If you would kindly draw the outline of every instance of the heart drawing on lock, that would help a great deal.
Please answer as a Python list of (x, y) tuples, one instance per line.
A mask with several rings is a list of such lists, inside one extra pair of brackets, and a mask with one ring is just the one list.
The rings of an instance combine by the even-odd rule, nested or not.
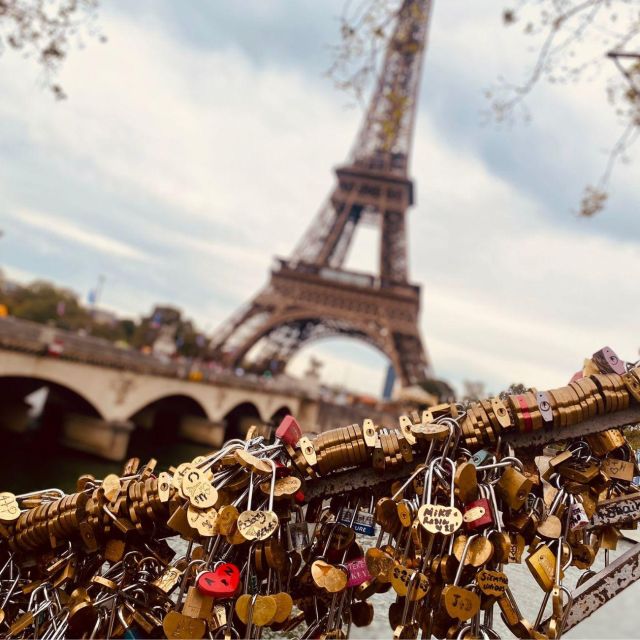
[(203, 595), (215, 598), (225, 598), (232, 597), (237, 593), (240, 583), (240, 571), (233, 563), (223, 563), (213, 571), (207, 571), (201, 574), (197, 581), (197, 587), (199, 592)]

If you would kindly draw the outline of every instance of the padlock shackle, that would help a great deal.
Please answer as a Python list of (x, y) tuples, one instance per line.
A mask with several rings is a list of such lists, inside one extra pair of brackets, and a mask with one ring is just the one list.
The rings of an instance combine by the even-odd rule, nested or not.
[(461, 432), (461, 428), (458, 422), (454, 419), (448, 416), (444, 416), (435, 421), (438, 424), (444, 424), (449, 428), (449, 433), (443, 446), (441, 454), (438, 459), (442, 462), (446, 458), (450, 448), (454, 433), (454, 431), (456, 435), (454, 448), (457, 448)]
[(232, 439), (224, 443), (226, 444), (221, 450), (206, 457), (195, 466), (202, 471), (206, 471), (213, 466), (216, 462), (224, 457), (234, 450), (244, 448), (244, 441), (237, 439)]
[[(447, 484), (449, 486), (451, 498), (450, 501), (450, 506), (454, 508), (454, 493), (453, 480), (455, 473), (456, 466), (454, 461), (449, 458), (444, 458), (438, 457), (433, 459), (425, 473), (425, 479), (426, 491), (423, 487), (421, 506), (427, 504), (431, 504), (432, 492), (432, 486), (433, 476), (436, 471), (436, 464), (438, 467), (437, 471), (443, 483)], [(451, 477), (452, 481), (450, 485), (445, 481), (442, 475), (444, 471), (441, 464), (443, 461), (448, 461), (451, 468)]]
[(523, 463), (517, 458), (508, 456), (503, 458), (499, 461), (491, 464), (477, 466), (476, 469), (478, 471), (483, 471), (493, 469), (502, 468), (510, 466), (516, 467), (522, 473), (524, 469)]
[[(50, 497), (46, 494), (56, 494), (60, 498), (64, 498), (67, 494), (59, 488), (48, 488), (50, 489), (45, 489), (33, 491), (15, 495), (16, 500), (20, 500), (28, 498), (42, 495), (44, 497)], [(97, 479), (95, 482), (97, 483)]]
[(274, 496), (275, 488), (275, 483), (276, 479), (277, 469), (276, 465), (273, 459), (268, 458), (264, 460), (269, 463), (272, 468), (271, 477), (270, 489), (268, 509), (269, 511), (273, 511)]
[(490, 483), (486, 485), (488, 490), (491, 507), (494, 515), (493, 519), (497, 530), (500, 534), (502, 531), (501, 514), (498, 509), (497, 502), (494, 485)]
[(254, 472), (253, 469), (250, 473), (250, 477), (249, 481), (247, 501), (247, 511), (251, 510), (252, 506), (253, 491), (254, 477)]
[[(590, 446), (585, 440), (580, 440), (569, 444), (567, 450), (571, 451), (577, 459), (581, 459), (585, 458), (588, 459), (592, 457), (592, 451)], [(587, 450), (585, 455), (584, 450)]]
[(461, 576), (467, 554), (471, 543), (475, 538), (479, 537), (479, 534), (473, 534), (467, 538), (458, 567), (456, 571), (455, 577), (453, 582), (453, 586), (457, 586)]
[[(418, 465), (416, 469), (395, 493), (391, 496), (391, 500), (395, 500), (408, 486), (413, 480), (417, 476), (425, 470)], [(428, 472), (428, 467), (426, 467), (426, 468)], [(372, 495), (372, 501), (374, 498)], [(424, 487), (423, 490), (424, 493)]]
[[(355, 522), (358, 514), (360, 501), (360, 497), (358, 497), (355, 506), (352, 508), (353, 514), (350, 521), (349, 528), (353, 528)], [(340, 512), (341, 513), (345, 508), (349, 509), (352, 507), (341, 507)]]
[(243, 568), (245, 572), (244, 585), (244, 592), (248, 594), (249, 588), (249, 583), (251, 564), (251, 560), (255, 551), (255, 548), (257, 544), (257, 541), (253, 541), (249, 548), (249, 551), (247, 555), (247, 560)]

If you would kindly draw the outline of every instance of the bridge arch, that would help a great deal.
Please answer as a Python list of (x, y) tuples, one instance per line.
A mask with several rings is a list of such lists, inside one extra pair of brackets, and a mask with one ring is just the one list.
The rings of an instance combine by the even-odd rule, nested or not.
[(207, 419), (207, 414), (202, 404), (189, 395), (183, 394), (174, 394), (172, 395), (165, 395), (145, 405), (129, 417), (128, 421), (134, 425), (134, 429), (131, 433), (128, 448), (129, 455), (152, 455), (154, 447), (170, 444), (180, 439), (183, 435), (183, 421), (190, 418)]
[(178, 405), (184, 410), (190, 410), (192, 414), (207, 418), (211, 418), (201, 398), (200, 399), (194, 394), (186, 392), (182, 389), (170, 391), (163, 389), (160, 393), (156, 391), (146, 394), (143, 393), (141, 398), (135, 393), (130, 394), (135, 397), (126, 409), (126, 419), (131, 420), (135, 422), (135, 418), (151, 408), (156, 408), (161, 405), (173, 404)]
[(238, 438), (243, 438), (252, 424), (262, 424), (263, 422), (258, 407), (252, 402), (247, 401), (239, 403), (225, 414), (223, 421), (225, 432), (225, 439)]
[[(73, 404), (80, 404), (88, 415), (93, 415), (98, 418), (103, 418), (109, 411), (107, 404), (91, 394), (87, 392), (86, 388), (77, 381), (69, 378), (54, 371), (49, 371), (44, 374), (34, 375), (29, 370), (11, 369), (4, 369), (0, 377), (0, 385), (7, 385), (7, 392), (9, 385), (11, 393), (21, 393), (23, 389), (29, 389), (24, 393), (27, 395), (43, 386), (49, 386), (59, 394), (65, 395), (70, 399), (74, 399)], [(2, 390), (0, 390), (0, 396), (2, 396)]]
[(23, 401), (26, 396), (46, 386), (49, 390), (43, 409), (54, 404), (71, 411), (98, 418), (104, 417), (101, 407), (85, 394), (83, 389), (69, 381), (60, 378), (23, 375), (4, 374), (0, 376), (0, 412), (4, 402), (17, 401)]
[(282, 420), (286, 415), (290, 415), (294, 412), (286, 405), (282, 405), (275, 411), (274, 411), (270, 417), (270, 421), (277, 427)]
[(133, 379), (129, 382), (123, 379), (122, 384), (126, 386), (126, 392), (123, 400), (117, 407), (117, 412), (122, 419), (128, 420), (149, 406), (167, 399), (176, 398), (188, 399), (198, 407), (198, 411), (202, 411), (205, 417), (209, 419), (215, 419), (215, 411), (213, 398), (210, 388), (203, 384), (172, 379), (162, 379), (162, 384), (158, 385), (158, 378), (146, 377)]
[[(397, 352), (392, 343), (393, 338), (385, 327), (372, 321), (347, 320), (341, 316), (316, 318), (310, 317), (308, 312), (295, 312), (279, 315), (257, 329), (251, 337), (244, 341), (244, 345), (234, 353), (232, 366), (241, 366), (252, 350), (260, 350), (260, 343), (266, 341), (277, 341), (279, 332), (283, 334), (295, 334), (296, 339), (287, 340), (288, 346), (278, 345), (277, 352), (280, 357), (272, 373), (281, 373), (292, 356), (303, 347), (321, 339), (333, 337), (347, 337), (367, 343), (383, 354), (397, 371), (402, 370), (397, 359)], [(267, 369), (269, 362), (269, 347), (267, 343), (265, 351), (251, 367), (257, 370), (262, 368)]]

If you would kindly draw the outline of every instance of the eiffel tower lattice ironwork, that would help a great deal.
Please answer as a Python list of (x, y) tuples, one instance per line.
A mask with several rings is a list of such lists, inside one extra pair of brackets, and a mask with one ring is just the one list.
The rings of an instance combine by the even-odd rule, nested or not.
[[(364, 121), (346, 165), (336, 169), (337, 184), (290, 257), (278, 260), (267, 285), (217, 331), (213, 344), (216, 355), (223, 364), (279, 373), (298, 349), (316, 339), (337, 335), (354, 337), (373, 345), (389, 358), (402, 385), (409, 386), (434, 378), (419, 330), (420, 287), (409, 282), (408, 271), (406, 214), (414, 199), (413, 183), (408, 176), (408, 162), (413, 134), (417, 98), (431, 9), (431, 0), (404, 0), (398, 11), (393, 31), (386, 48), (383, 65)], [(361, 222), (380, 225), (379, 274), (373, 275), (346, 270), (343, 265), (356, 228)]]

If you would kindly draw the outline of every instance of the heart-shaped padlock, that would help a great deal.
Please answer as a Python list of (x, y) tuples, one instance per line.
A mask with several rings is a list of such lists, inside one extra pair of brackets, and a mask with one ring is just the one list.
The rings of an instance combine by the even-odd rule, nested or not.
[(235, 596), (238, 590), (240, 583), (240, 572), (237, 566), (231, 563), (222, 563), (212, 571), (206, 571), (199, 575), (196, 582), (196, 587), (201, 594), (209, 597), (221, 599)]

